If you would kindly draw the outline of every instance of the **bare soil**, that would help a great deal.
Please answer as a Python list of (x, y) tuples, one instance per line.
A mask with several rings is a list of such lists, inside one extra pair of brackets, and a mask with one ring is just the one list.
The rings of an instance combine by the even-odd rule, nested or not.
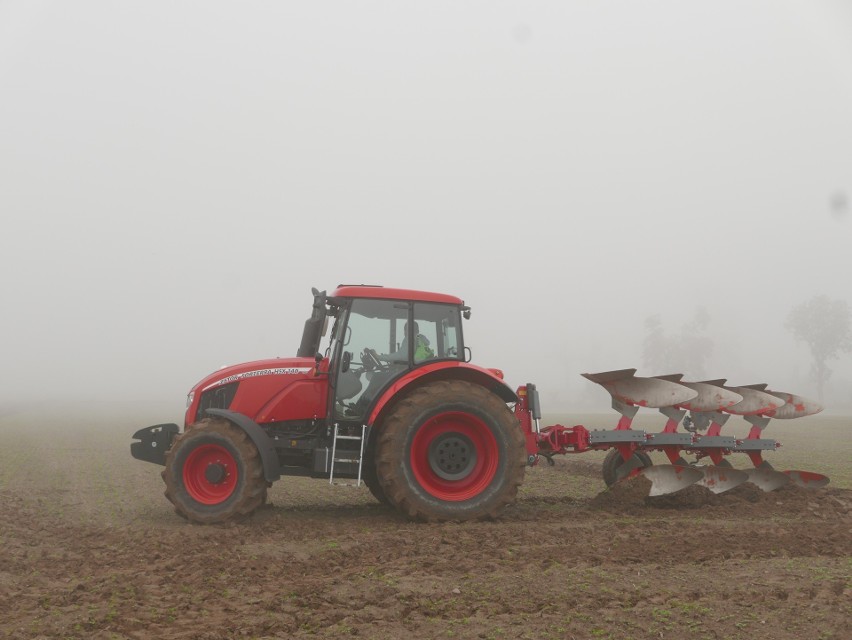
[(174, 514), (163, 495), (158, 467), (130, 459), (128, 430), (105, 437), (99, 430), (45, 433), (0, 426), (0, 588), (0, 638), (377, 638), (749, 638), (848, 638), (852, 607), (850, 556), (852, 549), (852, 490), (831, 485), (819, 490), (788, 488), (766, 494), (748, 483), (720, 496), (696, 486), (669, 496), (647, 499), (647, 480), (640, 477), (604, 490), (599, 462), (578, 456), (530, 469), (518, 500), (498, 520), (461, 524), (416, 524), (374, 501), (365, 488), (333, 487), (320, 480), (285, 478), (270, 490), (271, 504), (243, 523), (209, 526), (190, 525)]

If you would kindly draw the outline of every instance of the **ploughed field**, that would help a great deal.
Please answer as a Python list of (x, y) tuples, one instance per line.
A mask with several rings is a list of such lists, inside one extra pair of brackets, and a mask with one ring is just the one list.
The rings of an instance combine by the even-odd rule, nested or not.
[[(378, 504), (365, 488), (332, 487), (322, 480), (284, 478), (269, 491), (272, 504), (244, 523), (203, 527), (184, 522), (163, 496), (159, 467), (130, 458), (131, 435), (137, 428), (162, 421), (163, 416), (127, 418), (134, 411), (42, 415), (31, 409), (0, 415), (0, 638), (578, 638), (847, 638), (852, 611), (852, 419), (820, 416), (787, 422), (773, 421), (765, 433), (786, 445), (767, 457), (777, 469), (799, 468), (830, 474), (833, 483), (816, 491), (788, 488), (765, 494), (749, 483), (719, 497), (698, 486), (670, 496), (646, 500), (647, 481), (640, 477), (607, 490), (600, 476), (601, 453), (577, 455), (529, 469), (516, 503), (496, 521), (457, 524), (417, 524)], [(602, 416), (551, 416), (549, 421), (611, 429), (615, 420)], [(732, 418), (724, 432), (745, 435), (746, 425)], [(659, 416), (648, 415), (637, 426), (660, 428)], [(734, 466), (747, 467), (746, 455), (732, 456)]]

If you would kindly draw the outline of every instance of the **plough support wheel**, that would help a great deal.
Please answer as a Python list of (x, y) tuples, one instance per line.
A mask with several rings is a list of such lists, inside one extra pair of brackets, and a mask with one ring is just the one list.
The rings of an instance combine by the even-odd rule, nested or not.
[(634, 452), (630, 459), (625, 461), (620, 452), (616, 449), (611, 449), (607, 455), (603, 463), (602, 471), (604, 480), (607, 486), (611, 486), (617, 482), (631, 476), (640, 469), (652, 466), (652, 462), (650, 458), (646, 453), (639, 451)]

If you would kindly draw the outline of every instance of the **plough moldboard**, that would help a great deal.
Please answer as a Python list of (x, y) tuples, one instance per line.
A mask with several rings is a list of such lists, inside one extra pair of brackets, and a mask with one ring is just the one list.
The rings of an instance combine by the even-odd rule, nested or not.
[[(791, 419), (814, 415), (824, 409), (820, 404), (797, 395), (768, 389), (766, 384), (728, 386), (725, 379), (688, 382), (679, 374), (644, 377), (635, 376), (636, 368), (581, 375), (602, 387), (612, 396), (612, 406), (621, 416), (613, 430), (590, 430), (580, 425), (568, 427), (559, 424), (540, 428), (540, 403), (535, 385), (528, 384), (519, 388), (515, 412), (525, 431), (530, 462), (534, 464), (541, 455), (552, 464), (554, 455), (597, 450), (609, 450), (603, 464), (604, 481), (610, 486), (620, 480), (642, 474), (651, 482), (650, 496), (669, 494), (697, 483), (718, 494), (732, 489), (745, 482), (751, 482), (765, 491), (771, 491), (789, 484), (810, 488), (824, 487), (830, 480), (822, 474), (798, 470), (776, 471), (763, 457), (763, 452), (776, 450), (781, 443), (761, 437), (771, 419)], [(632, 422), (640, 408), (658, 409), (667, 420), (660, 432), (632, 428)], [(752, 426), (746, 438), (723, 435), (721, 430), (732, 415), (740, 416)], [(745, 453), (753, 466), (747, 469), (736, 469), (727, 459), (733, 453)], [(671, 464), (653, 465), (647, 451), (663, 452)], [(683, 455), (695, 457), (689, 462)]]

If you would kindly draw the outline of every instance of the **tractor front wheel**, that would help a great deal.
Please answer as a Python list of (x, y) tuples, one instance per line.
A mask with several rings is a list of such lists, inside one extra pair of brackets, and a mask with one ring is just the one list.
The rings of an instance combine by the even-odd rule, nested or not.
[(502, 509), (514, 501), (518, 487), (523, 480), (526, 463), (525, 441), (519, 424), (504, 402), (481, 386), (463, 381), (441, 381), (424, 386), (402, 399), (383, 420), (379, 430), (375, 459), (378, 479), (388, 502), (414, 519), (430, 521), (463, 521), (497, 516)]
[(175, 439), (165, 458), (166, 466), (162, 473), (166, 486), (165, 495), (173, 504), (178, 514), (196, 523), (211, 524), (249, 515), (265, 502), (267, 486), (258, 450), (243, 430), (227, 421), (219, 418), (204, 420), (191, 427)]

